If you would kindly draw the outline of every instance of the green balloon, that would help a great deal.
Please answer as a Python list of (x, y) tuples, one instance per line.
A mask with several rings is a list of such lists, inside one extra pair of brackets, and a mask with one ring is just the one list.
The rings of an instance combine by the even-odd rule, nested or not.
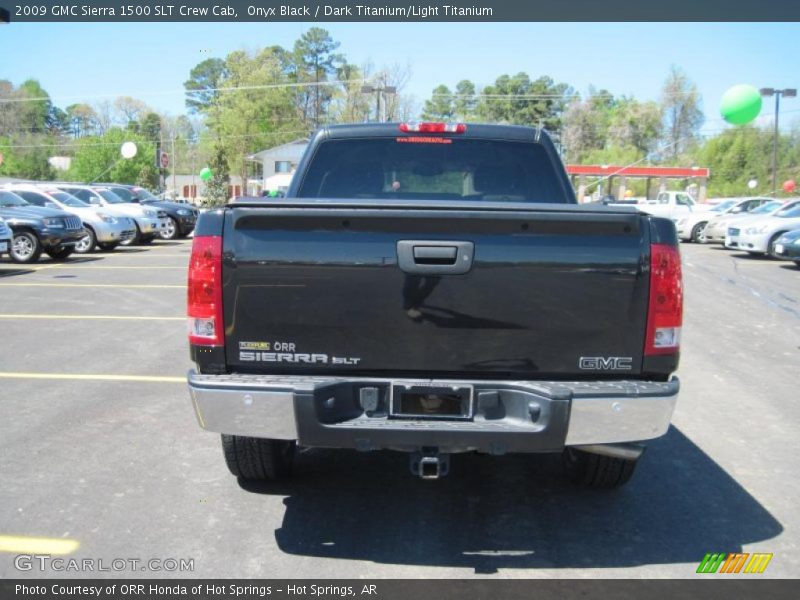
[(729, 123), (736, 125), (744, 125), (754, 120), (760, 113), (762, 106), (762, 99), (759, 90), (753, 86), (745, 84), (740, 84), (732, 87), (723, 94), (720, 107), (720, 111), (723, 118)]
[(206, 181), (210, 180), (213, 176), (213, 174), (210, 168), (206, 167), (204, 167), (200, 172), (200, 176), (201, 180)]

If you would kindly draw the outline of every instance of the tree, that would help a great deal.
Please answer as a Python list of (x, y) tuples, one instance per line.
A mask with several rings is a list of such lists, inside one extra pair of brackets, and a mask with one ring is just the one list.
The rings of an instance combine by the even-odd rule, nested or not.
[(428, 121), (443, 121), (448, 122), (452, 120), (455, 110), (452, 91), (445, 85), (440, 83), (433, 91), (431, 98), (425, 101), (422, 114), (422, 119)]
[(495, 84), (484, 88), (478, 107), (479, 116), (489, 122), (537, 126), (541, 122), (548, 130), (558, 132), (561, 128), (562, 114), (572, 93), (572, 88), (564, 83), (556, 83), (546, 75), (532, 81), (527, 73), (521, 72), (514, 76), (502, 75), (496, 79)]
[(641, 103), (633, 99), (624, 98), (617, 102), (612, 110), (608, 134), (612, 144), (617, 146), (634, 148), (641, 157), (648, 155), (655, 149), (661, 136), (663, 116), (659, 105), (654, 102)]
[(48, 161), (51, 151), (56, 145), (53, 139), (40, 134), (24, 133), (14, 137), (0, 137), (0, 152), (3, 156), (3, 160), (0, 164), (0, 176), (37, 180), (48, 180), (54, 178), (54, 172)]
[[(77, 147), (67, 175), (72, 180), (89, 182), (96, 181), (100, 178), (104, 181), (132, 184), (142, 181), (143, 175), (150, 182), (158, 181), (158, 171), (155, 165), (155, 145), (136, 133), (118, 128), (113, 128), (101, 136), (86, 136), (76, 141)], [(127, 141), (133, 141), (137, 146), (137, 155), (131, 159), (122, 159), (120, 152), (121, 145)]]
[(73, 137), (78, 138), (96, 133), (98, 120), (97, 115), (92, 107), (87, 104), (74, 104), (66, 108), (66, 113), (69, 124), (69, 130)]
[(219, 88), (223, 86), (224, 81), (227, 75), (226, 62), (219, 58), (209, 58), (196, 65), (190, 72), (188, 80), (183, 83), (186, 91), (186, 107), (191, 114), (201, 114), (209, 116), (213, 113), (220, 96)]
[(227, 203), (229, 196), (229, 185), (230, 173), (225, 148), (220, 144), (215, 146), (209, 165), (212, 175), (211, 179), (206, 184), (206, 190), (207, 204), (211, 206), (220, 206)]
[(354, 64), (344, 63), (337, 70), (337, 78), (340, 82), (337, 86), (329, 110), (329, 117), (332, 122), (343, 123), (356, 123), (368, 121), (371, 107), (368, 96), (361, 92), (364, 77), (363, 70)]
[(22, 83), (19, 87), (16, 94), (20, 101), (19, 120), (19, 128), (27, 132), (36, 133), (45, 132), (49, 127), (52, 105), (49, 96), (37, 80), (29, 79)]
[(340, 47), (339, 42), (334, 41), (327, 30), (313, 26), (295, 42), (293, 55), (295, 64), (295, 78), (298, 83), (313, 83), (313, 86), (298, 88), (297, 96), (307, 125), (316, 129), (327, 115), (327, 110), (333, 94), (333, 89), (329, 86), (322, 85), (332, 75), (336, 73), (337, 69), (344, 61), (343, 56), (334, 52)]
[(694, 143), (704, 120), (701, 104), (701, 98), (696, 86), (681, 69), (673, 65), (662, 88), (661, 108), (664, 115), (665, 141), (667, 145), (666, 152), (675, 161), (683, 151)]
[(122, 96), (114, 100), (114, 108), (117, 114), (117, 122), (126, 126), (133, 122), (139, 121), (142, 115), (149, 111), (148, 106), (143, 101), (127, 96)]
[(474, 83), (468, 80), (462, 80), (457, 83), (453, 100), (453, 115), (456, 120), (461, 121), (473, 121), (476, 115), (477, 104), (477, 100), (475, 96), (476, 90)]

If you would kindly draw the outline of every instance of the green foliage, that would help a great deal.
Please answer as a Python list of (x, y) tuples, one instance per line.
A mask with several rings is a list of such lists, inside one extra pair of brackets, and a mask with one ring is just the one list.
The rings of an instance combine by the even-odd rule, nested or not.
[(210, 115), (221, 94), (217, 89), (222, 86), (227, 74), (225, 61), (219, 58), (209, 58), (196, 65), (190, 72), (189, 79), (183, 83), (186, 91), (186, 106), (190, 113)]
[[(138, 134), (118, 128), (113, 128), (101, 136), (86, 136), (76, 142), (77, 147), (68, 174), (68, 178), (75, 181), (88, 182), (99, 181), (132, 184), (147, 180), (149, 188), (158, 182), (158, 171), (155, 166), (155, 145)], [(136, 156), (131, 159), (122, 159), (119, 148), (126, 140), (136, 143), (138, 150)]]
[(229, 196), (229, 183), (230, 173), (225, 147), (220, 144), (215, 147), (208, 165), (213, 175), (210, 180), (206, 182), (206, 204), (209, 206), (221, 206), (227, 203)]
[(3, 160), (0, 166), (0, 176), (36, 180), (47, 180), (53, 178), (54, 172), (48, 161), (51, 151), (55, 147), (53, 138), (44, 135), (28, 134), (13, 139), (6, 136), (0, 138), (0, 152), (3, 156)]
[[(301, 36), (295, 43), (291, 59), (293, 63), (293, 79), (298, 82), (314, 83), (316, 85), (297, 88), (295, 92), (302, 108), (304, 121), (309, 128), (316, 129), (325, 119), (334, 91), (333, 87), (321, 84), (328, 80), (346, 60), (342, 55), (335, 52), (340, 46), (339, 42), (334, 41), (327, 30), (313, 26)], [(283, 58), (281, 54), (276, 55), (275, 50), (270, 48), (272, 55), (279, 59)]]
[(446, 85), (439, 85), (433, 91), (432, 97), (425, 102), (421, 118), (426, 121), (441, 121), (448, 122), (452, 120), (455, 111), (453, 94)]
[(567, 84), (554, 82), (549, 76), (542, 76), (532, 81), (527, 73), (522, 72), (513, 76), (502, 75), (496, 79), (495, 84), (485, 87), (477, 107), (477, 112), (480, 118), (487, 122), (536, 126), (541, 122), (545, 128), (551, 131), (560, 131), (562, 123), (562, 114), (567, 105), (567, 99), (572, 90)]
[[(771, 162), (773, 139), (773, 132), (768, 129), (759, 129), (752, 126), (746, 126), (729, 129), (707, 141), (698, 154), (698, 163), (711, 168), (711, 177), (709, 183), (709, 196), (739, 196), (772, 193)], [(795, 135), (780, 135), (778, 147), (778, 186), (779, 190), (784, 180), (798, 177), (798, 156), (800, 152), (800, 139)], [(758, 180), (758, 187), (751, 191), (746, 184), (752, 179)], [(780, 196), (786, 195), (779, 191)]]

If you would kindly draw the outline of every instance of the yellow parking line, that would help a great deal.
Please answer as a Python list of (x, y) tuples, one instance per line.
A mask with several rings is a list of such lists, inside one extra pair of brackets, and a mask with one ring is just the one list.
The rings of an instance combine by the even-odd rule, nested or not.
[(0, 286), (7, 287), (65, 287), (88, 288), (166, 288), (185, 289), (187, 285), (167, 285), (145, 284), (81, 284), (59, 283), (0, 283)]
[(81, 545), (77, 540), (62, 538), (55, 538), (24, 536), (0, 535), (0, 552), (7, 552), (19, 554), (56, 555), (68, 554), (74, 552)]
[(186, 383), (186, 377), (158, 376), (122, 375), (116, 374), (84, 374), (62, 373), (37, 373), (15, 372), (0, 372), (0, 379), (34, 379), (57, 380), (77, 380), (100, 381), (124, 381), (139, 382), (162, 383)]
[(186, 317), (170, 317), (148, 316), (127, 316), (105, 315), (73, 315), (51, 314), (0, 314), (0, 319), (57, 319), (78, 320), (82, 319), (97, 320), (141, 320), (164, 321), (185, 321)]

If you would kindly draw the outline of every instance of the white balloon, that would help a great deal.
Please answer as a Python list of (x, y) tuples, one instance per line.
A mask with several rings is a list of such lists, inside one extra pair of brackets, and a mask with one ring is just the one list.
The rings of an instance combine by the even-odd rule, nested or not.
[(123, 158), (130, 159), (134, 157), (137, 153), (137, 147), (135, 143), (129, 141), (122, 144), (120, 151)]
[(756, 188), (758, 184), (757, 180), (753, 179), (751, 179), (747, 184), (749, 189), (754, 189)]

